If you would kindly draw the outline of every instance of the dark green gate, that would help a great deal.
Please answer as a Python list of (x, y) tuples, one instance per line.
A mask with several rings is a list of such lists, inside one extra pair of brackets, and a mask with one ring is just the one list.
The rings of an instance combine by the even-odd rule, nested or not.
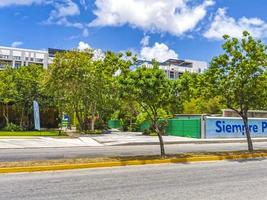
[(186, 137), (199, 138), (201, 138), (201, 120), (200, 118), (197, 118), (193, 119), (169, 119), (168, 121), (168, 125), (166, 131), (167, 134), (169, 135)]
[(122, 124), (120, 120), (109, 120), (108, 123), (108, 127), (112, 129), (112, 128), (117, 129), (122, 127)]

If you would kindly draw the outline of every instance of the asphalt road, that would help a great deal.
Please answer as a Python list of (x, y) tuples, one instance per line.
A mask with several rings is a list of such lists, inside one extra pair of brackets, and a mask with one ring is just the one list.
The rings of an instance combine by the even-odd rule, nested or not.
[(0, 175), (0, 200), (45, 200), (57, 199), (72, 200), (116, 200), (125, 199), (130, 200), (134, 199), (139, 200), (141, 199), (150, 200), (174, 199), (185, 200), (267, 200), (267, 160), (253, 160), (241, 162), (233, 161), (214, 162), (206, 163), (182, 164), (153, 165), (126, 167), (68, 171), (14, 174), (5, 174)]
[[(17, 161), (36, 160), (59, 159), (69, 158), (96, 157), (107, 156), (111, 157), (122, 156), (152, 155), (159, 154), (159, 145), (139, 145), (137, 146), (114, 146), (92, 147), (82, 147), (60, 148), (43, 148), (21, 149), (0, 149), (0, 162), (9, 161)], [(247, 143), (218, 143), (216, 144), (184, 144), (166, 145), (166, 154), (172, 154), (186, 152), (207, 152), (218, 151), (241, 150), (247, 150)], [(267, 149), (267, 142), (258, 142), (254, 144), (255, 149)]]

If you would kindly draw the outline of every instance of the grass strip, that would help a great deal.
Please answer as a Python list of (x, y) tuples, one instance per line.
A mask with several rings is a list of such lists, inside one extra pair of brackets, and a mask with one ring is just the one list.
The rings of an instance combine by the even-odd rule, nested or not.
[(59, 132), (57, 131), (16, 131), (12, 132), (10, 131), (11, 132), (5, 131), (0, 131), (0, 136), (59, 136)]
[(218, 152), (206, 153), (188, 153), (182, 154), (168, 155), (164, 157), (156, 156), (145, 156), (123, 157), (112, 157), (90, 158), (64, 159), (53, 160), (35, 161), (9, 162), (0, 162), (0, 173), (28, 172), (41, 171), (61, 170), (74, 169), (89, 168), (112, 167), (116, 166), (139, 165), (152, 164), (175, 163), (183, 163), (196, 162), (207, 161), (230, 160), (253, 159), (263, 159), (267, 158), (267, 150), (257, 150), (252, 153), (245, 151)]

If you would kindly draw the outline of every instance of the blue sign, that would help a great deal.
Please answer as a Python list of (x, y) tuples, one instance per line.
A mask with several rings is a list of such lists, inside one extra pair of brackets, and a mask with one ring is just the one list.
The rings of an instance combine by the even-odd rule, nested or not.
[[(246, 137), (245, 132), (244, 124), (242, 119), (240, 118), (228, 117), (206, 117), (206, 126), (205, 128), (206, 138), (239, 138)], [(266, 137), (267, 135), (267, 119), (263, 118), (262, 119), (258, 118), (250, 118), (248, 122), (249, 126), (249, 129), (252, 137)]]
[(37, 101), (33, 101), (33, 106), (34, 118), (34, 122), (35, 130), (40, 130), (40, 117), (39, 110), (39, 106)]
[(66, 121), (70, 121), (70, 117), (66, 114), (64, 114), (62, 120)]

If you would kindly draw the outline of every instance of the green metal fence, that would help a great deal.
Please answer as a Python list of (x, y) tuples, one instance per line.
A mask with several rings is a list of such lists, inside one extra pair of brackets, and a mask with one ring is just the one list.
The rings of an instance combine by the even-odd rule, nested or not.
[(201, 119), (169, 119), (168, 121), (168, 125), (166, 129), (166, 133), (169, 135), (186, 137), (199, 138), (201, 138)]
[[(200, 117), (195, 117), (197, 118), (181, 118), (169, 119), (168, 122), (168, 126), (166, 127), (166, 131), (167, 135), (177, 136), (188, 137), (197, 138), (201, 138), (201, 121)], [(108, 123), (108, 127), (117, 129), (122, 127), (122, 124), (120, 120), (109, 120)], [(143, 131), (150, 128), (151, 124), (152, 123), (148, 120), (145, 120), (139, 127), (139, 131)]]
[(108, 127), (111, 128), (117, 129), (122, 127), (122, 124), (120, 120), (109, 120), (108, 123)]
[(149, 129), (151, 125), (151, 122), (149, 120), (145, 120), (139, 127), (139, 131), (143, 132), (144, 131)]

